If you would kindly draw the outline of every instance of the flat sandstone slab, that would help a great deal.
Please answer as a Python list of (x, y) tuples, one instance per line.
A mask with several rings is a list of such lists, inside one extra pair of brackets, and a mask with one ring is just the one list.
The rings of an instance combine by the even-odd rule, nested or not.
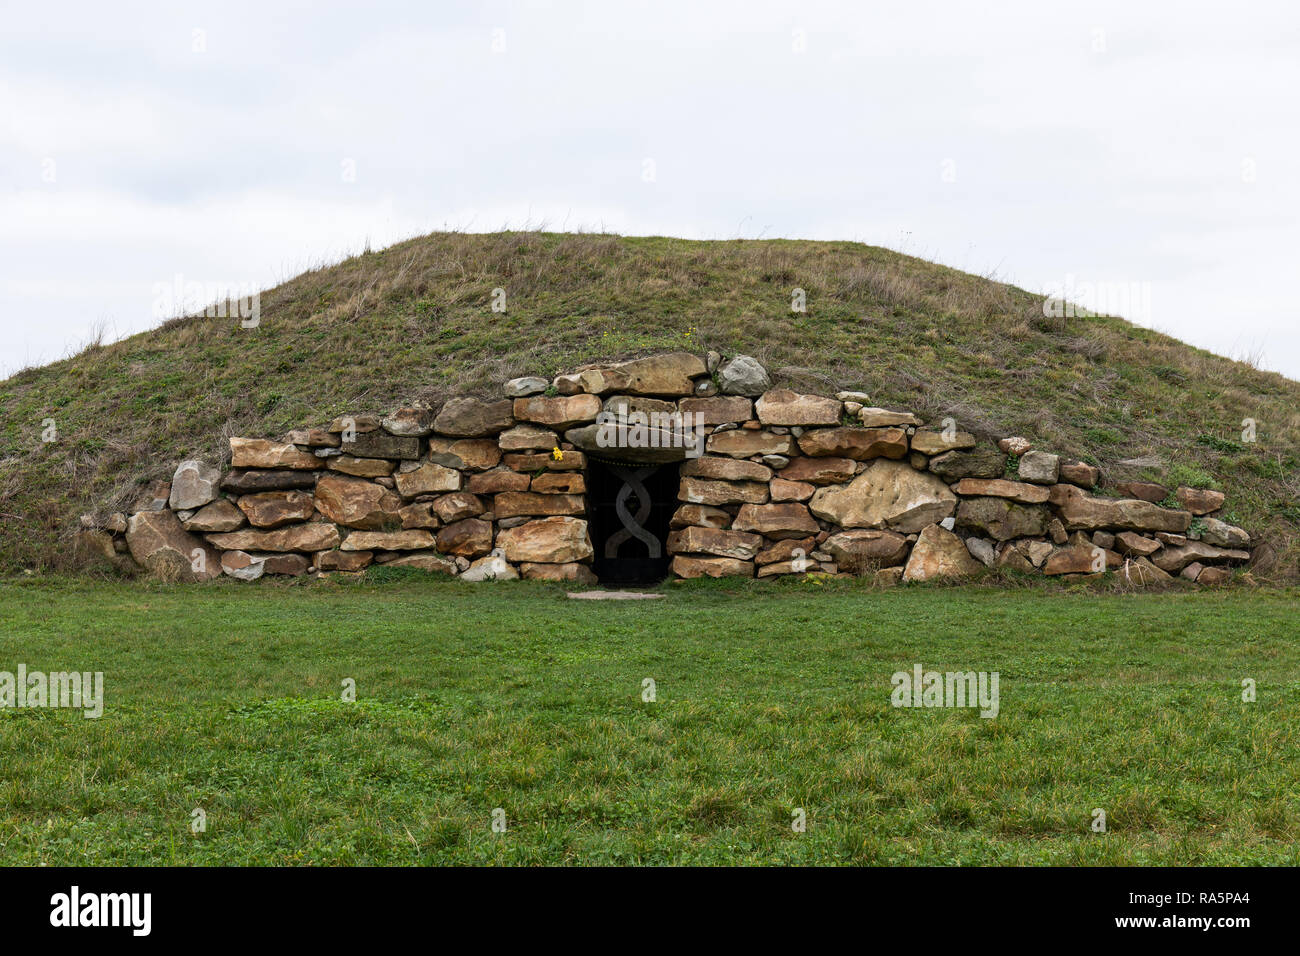
[(588, 591), (586, 592), (566, 592), (566, 596), (571, 599), (598, 600), (631, 600), (663, 598), (665, 595), (657, 593), (649, 593), (625, 591)]

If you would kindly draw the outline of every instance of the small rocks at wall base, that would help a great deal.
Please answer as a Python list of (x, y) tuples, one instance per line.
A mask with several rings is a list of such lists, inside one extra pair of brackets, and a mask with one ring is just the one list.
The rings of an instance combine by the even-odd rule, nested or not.
[(966, 539), (966, 545), (970, 555), (987, 567), (994, 567), (997, 556), (993, 542), (983, 538), (971, 537)]
[(1037, 567), (1021, 548), (1012, 546), (1005, 546), (997, 556), (996, 568), (1023, 574), (1034, 573)]
[(297, 553), (280, 553), (276, 554), (256, 554), (251, 556), (256, 560), (261, 562), (266, 574), (289, 576), (300, 576), (308, 572), (311, 562), (307, 556)]
[(1171, 575), (1160, 569), (1145, 557), (1140, 556), (1126, 561), (1118, 574), (1126, 581), (1137, 586), (1165, 585), (1171, 583), (1174, 579)]
[(1198, 585), (1209, 586), (1216, 586), (1228, 583), (1231, 579), (1232, 573), (1229, 569), (1220, 567), (1204, 567), (1194, 580)]
[(1042, 570), (1045, 575), (1053, 576), (1069, 574), (1091, 574), (1122, 566), (1123, 559), (1115, 552), (1097, 547), (1089, 542), (1077, 541), (1053, 552), (1043, 564)]
[(487, 555), (472, 562), (469, 568), (461, 573), (460, 580), (473, 583), (488, 581), (517, 580), (521, 574), (511, 565), (501, 557), (494, 555)]
[(222, 552), (220, 559), (220, 566), (222, 571), (229, 576), (242, 581), (252, 581), (261, 578), (265, 571), (265, 563), (240, 550)]

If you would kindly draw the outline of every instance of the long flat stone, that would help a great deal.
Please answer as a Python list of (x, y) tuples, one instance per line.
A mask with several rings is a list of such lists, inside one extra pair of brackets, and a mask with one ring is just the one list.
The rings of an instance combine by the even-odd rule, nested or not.
[(594, 600), (626, 600), (657, 599), (662, 598), (666, 595), (658, 593), (653, 593), (622, 591), (589, 591), (585, 592), (566, 592), (566, 596), (571, 599)]

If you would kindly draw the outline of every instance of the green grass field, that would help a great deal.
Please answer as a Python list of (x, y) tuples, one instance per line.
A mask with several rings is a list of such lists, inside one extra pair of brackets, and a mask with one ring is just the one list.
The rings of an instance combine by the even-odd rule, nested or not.
[[(96, 721), (62, 710), (0, 710), (0, 857), (6, 864), (995, 864), (1296, 864), (1300, 821), (1300, 633), (1295, 590), (1129, 595), (912, 587), (879, 592), (854, 582), (668, 585), (657, 602), (573, 602), (554, 584), (479, 585), (391, 576), (389, 580), (268, 586), (175, 586), (32, 579), (0, 584), (0, 669), (103, 670), (106, 710)], [(974, 711), (891, 708), (889, 676), (918, 662), (933, 669), (999, 671), (1000, 716), (982, 720)], [(1257, 680), (1258, 701), (1241, 701), (1242, 678)], [(1092, 832), (1092, 809), (1106, 809), (1108, 833)], [(206, 811), (207, 832), (190, 833), (193, 809)], [(339, 699), (345, 678), (356, 680), (356, 703)], [(657, 702), (642, 701), (643, 679), (657, 682)], [(794, 809), (806, 810), (807, 832), (792, 831)], [(505, 811), (506, 832), (492, 832), (493, 809)]]

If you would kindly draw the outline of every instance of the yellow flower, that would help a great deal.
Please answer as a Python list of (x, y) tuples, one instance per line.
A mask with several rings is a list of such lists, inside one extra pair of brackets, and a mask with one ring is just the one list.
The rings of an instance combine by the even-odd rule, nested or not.
[(552, 455), (553, 459), (557, 461), (563, 461), (563, 452), (558, 446), (553, 448)]

